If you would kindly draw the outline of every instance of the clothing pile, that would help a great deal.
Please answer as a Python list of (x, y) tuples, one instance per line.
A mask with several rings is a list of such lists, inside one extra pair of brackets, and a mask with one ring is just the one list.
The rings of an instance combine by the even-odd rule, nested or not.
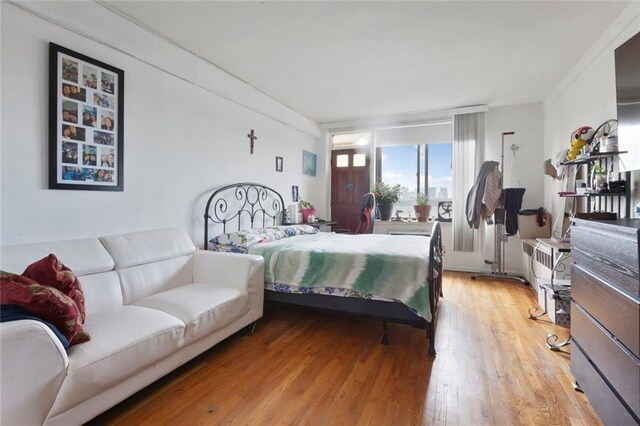
[(510, 188), (502, 189), (502, 174), (498, 168), (499, 163), (495, 161), (485, 161), (482, 166), (478, 176), (467, 197), (466, 206), (467, 222), (472, 229), (478, 229), (481, 221), (485, 220), (489, 225), (493, 223), (491, 216), (495, 216), (495, 223), (505, 225), (506, 235), (515, 235), (518, 229), (518, 213), (521, 207), (525, 188)]

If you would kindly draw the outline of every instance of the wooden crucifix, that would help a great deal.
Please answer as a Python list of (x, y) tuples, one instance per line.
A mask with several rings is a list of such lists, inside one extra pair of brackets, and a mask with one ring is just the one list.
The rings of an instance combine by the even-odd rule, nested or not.
[(253, 154), (254, 152), (254, 144), (256, 139), (257, 141), (257, 136), (254, 135), (254, 131), (252, 128), (249, 135), (248, 133), (247, 137), (250, 139), (250, 153)]

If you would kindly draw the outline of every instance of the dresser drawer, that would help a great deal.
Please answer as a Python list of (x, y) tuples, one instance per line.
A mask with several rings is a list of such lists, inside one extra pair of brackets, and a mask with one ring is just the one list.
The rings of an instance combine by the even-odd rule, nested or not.
[(636, 415), (640, 416), (640, 361), (608, 334), (606, 330), (592, 319), (578, 304), (572, 303), (571, 315), (572, 319), (572, 337), (588, 356), (592, 362)]
[(571, 280), (572, 284), (571, 295), (573, 299), (633, 353), (640, 358), (640, 333), (639, 329), (640, 319), (640, 301), (619, 290), (588, 272), (582, 266), (573, 265)]
[(617, 287), (636, 298), (640, 297), (640, 289), (638, 255), (638, 239), (637, 230), (610, 226), (601, 223), (576, 220), (571, 232), (571, 252), (575, 264), (581, 266), (586, 270)]
[(585, 394), (603, 422), (607, 425), (633, 425), (639, 423), (620, 401), (588, 359), (574, 339), (574, 343), (571, 353), (571, 366), (572, 372), (578, 384)]

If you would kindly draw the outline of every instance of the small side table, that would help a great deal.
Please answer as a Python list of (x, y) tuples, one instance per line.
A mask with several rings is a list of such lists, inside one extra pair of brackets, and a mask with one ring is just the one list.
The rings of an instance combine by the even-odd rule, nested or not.
[(338, 222), (334, 221), (318, 220), (315, 222), (307, 224), (317, 229), (327, 226), (331, 228), (331, 230), (333, 230), (333, 226), (337, 225)]

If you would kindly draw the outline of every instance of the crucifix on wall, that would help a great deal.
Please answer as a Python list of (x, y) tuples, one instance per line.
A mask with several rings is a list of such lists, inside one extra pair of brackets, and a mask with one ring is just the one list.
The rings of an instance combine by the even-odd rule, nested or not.
[(250, 153), (253, 154), (254, 152), (254, 144), (256, 139), (257, 141), (257, 136), (254, 135), (254, 131), (252, 128), (249, 135), (248, 133), (247, 137), (250, 139)]

